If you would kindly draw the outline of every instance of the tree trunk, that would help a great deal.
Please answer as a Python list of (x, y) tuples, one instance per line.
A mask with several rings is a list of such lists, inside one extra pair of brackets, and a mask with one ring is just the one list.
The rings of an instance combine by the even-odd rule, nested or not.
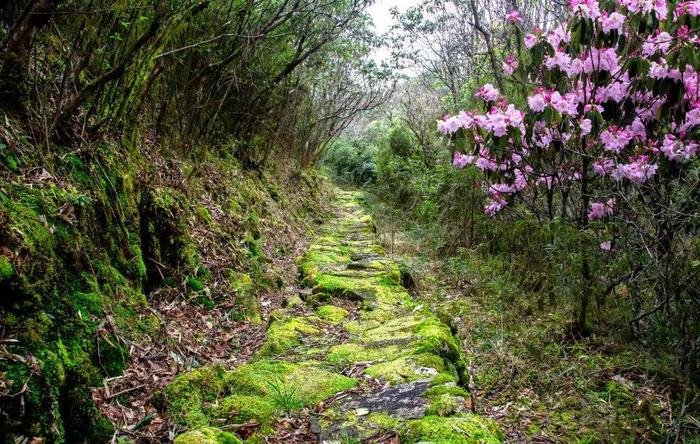
[(29, 61), (31, 51), (37, 31), (48, 23), (60, 0), (35, 0), (30, 2), (21, 17), (10, 30), (0, 49), (0, 106), (7, 112), (22, 114), (26, 112), (30, 89), (29, 84)]
[(492, 38), (490, 31), (483, 27), (475, 0), (470, 0), (469, 5), (471, 10), (474, 28), (482, 35), (485, 43), (490, 64), (497, 84), (499, 89), (502, 93), (506, 91), (505, 84), (493, 45)]
[[(587, 315), (592, 287), (592, 279), (588, 254), (588, 246), (581, 242), (580, 251), (582, 256), (581, 273), (581, 286), (576, 326), (579, 334), (588, 334), (587, 321)], [(585, 231), (588, 225), (588, 210), (590, 203), (590, 196), (588, 170), (590, 163), (590, 158), (585, 154), (582, 159), (581, 178), (581, 188), (582, 204), (579, 217), (580, 231)]]

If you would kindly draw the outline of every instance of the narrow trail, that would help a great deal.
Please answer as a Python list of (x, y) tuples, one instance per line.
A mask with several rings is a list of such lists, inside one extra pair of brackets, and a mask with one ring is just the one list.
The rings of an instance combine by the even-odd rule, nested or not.
[[(272, 442), (292, 442), (293, 431), (280, 437), (279, 424), (283, 414), (307, 417), (319, 442), (328, 443), (376, 442), (491, 443), (501, 442), (501, 434), (495, 423), (469, 412), (469, 395), (464, 388), (468, 378), (458, 342), (448, 326), (414, 300), (402, 285), (398, 264), (386, 257), (374, 234), (372, 219), (360, 207), (361, 193), (339, 192), (338, 217), (325, 226), (321, 235), (298, 262), (305, 290), (287, 300), (285, 309), (273, 314), (265, 344), (250, 363), (231, 371), (216, 366), (199, 369), (178, 377), (164, 392), (168, 416), (191, 430), (176, 439), (176, 443), (206, 443), (239, 442), (234, 430), (248, 442), (268, 442), (273, 435)], [(309, 435), (301, 440), (297, 435), (296, 442), (310, 442)]]

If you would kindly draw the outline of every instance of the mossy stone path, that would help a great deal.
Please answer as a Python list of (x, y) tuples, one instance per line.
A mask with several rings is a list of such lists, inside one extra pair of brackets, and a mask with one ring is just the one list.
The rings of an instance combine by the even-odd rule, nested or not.
[[(273, 315), (266, 342), (253, 361), (232, 371), (215, 366), (198, 369), (180, 376), (163, 391), (162, 402), (170, 418), (191, 430), (177, 437), (176, 443), (241, 443), (235, 432), (245, 424), (255, 424), (255, 433), (246, 437), (246, 442), (262, 442), (273, 432), (276, 419), (287, 413), (309, 414), (321, 443), (376, 442), (385, 436), (398, 435), (401, 443), (501, 443), (501, 434), (495, 424), (468, 411), (464, 404), (469, 395), (463, 388), (468, 377), (458, 343), (447, 325), (412, 299), (401, 283), (401, 274), (397, 264), (385, 256), (374, 235), (372, 222), (360, 206), (361, 193), (339, 192), (337, 219), (327, 224), (322, 234), (299, 261), (303, 283), (308, 289), (287, 301), (286, 309)], [(320, 413), (310, 410), (324, 402)]]

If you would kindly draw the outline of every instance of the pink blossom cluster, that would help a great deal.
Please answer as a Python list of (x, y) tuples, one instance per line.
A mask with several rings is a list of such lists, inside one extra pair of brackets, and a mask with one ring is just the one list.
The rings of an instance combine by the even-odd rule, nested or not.
[(672, 134), (666, 134), (661, 150), (668, 159), (675, 161), (680, 161), (682, 162), (687, 161), (694, 157), (698, 151), (698, 142), (693, 140), (687, 140), (685, 141)]
[(507, 22), (513, 24), (520, 24), (524, 21), (522, 17), (519, 12), (520, 11), (514, 10), (507, 14), (506, 19)]
[[(503, 71), (510, 75), (522, 76), (527, 70), (527, 81), (538, 84), (527, 98), (527, 114), (508, 102), (492, 84), (486, 84), (474, 94), (483, 100), (487, 111), (483, 114), (462, 112), (456, 116), (447, 116), (437, 123), (439, 131), (448, 136), (462, 130), (474, 148), (471, 154), (456, 153), (452, 163), (460, 169), (473, 164), (495, 182), (487, 188), (491, 198), (485, 209), (486, 213), (493, 216), (506, 207), (511, 196), (533, 192), (536, 187), (543, 186), (549, 190), (589, 177), (603, 187), (618, 183), (629, 183), (641, 186), (659, 175), (661, 161), (681, 165), (700, 155), (698, 137), (700, 126), (700, 75), (692, 65), (669, 56), (678, 51), (700, 51), (700, 28), (687, 26), (687, 17), (700, 17), (700, 0), (678, 2), (673, 9), (673, 20), (682, 24), (638, 33), (636, 23), (652, 13), (661, 22), (668, 16), (670, 3), (664, 0), (617, 0), (616, 8), (604, 7), (596, 0), (569, 0), (575, 14), (571, 20), (546, 33), (539, 29), (525, 35), (525, 47), (532, 50), (537, 44), (545, 47), (542, 63), (523, 66), (515, 55), (508, 55), (503, 62)], [(580, 40), (572, 40), (573, 23), (583, 19), (592, 20), (609, 45), (574, 46)], [(593, 202), (588, 215), (591, 220), (613, 215), (614, 200)], [(582, 162), (576, 156), (585, 154), (594, 161), (588, 163), (591, 172), (581, 169)], [(514, 11), (507, 20), (517, 26), (523, 21)], [(646, 66), (646, 71), (631, 71), (633, 66)], [(561, 78), (554, 86), (550, 82), (552, 75)], [(647, 65), (631, 63), (642, 59)], [(625, 45), (614, 42), (624, 37)], [(650, 82), (662, 82), (652, 88)]]
[(480, 88), (474, 96), (479, 97), (488, 102), (493, 102), (497, 100), (499, 96), (499, 91), (491, 84), (487, 83)]
[(511, 54), (507, 55), (509, 56), (506, 56), (503, 62), (503, 69), (508, 75), (512, 75), (519, 65), (519, 62), (515, 55)]
[(578, 93), (573, 91), (563, 95), (557, 91), (545, 90), (539, 87), (535, 95), (528, 98), (528, 105), (531, 111), (536, 112), (543, 112), (547, 106), (551, 106), (555, 110), (563, 114), (568, 114), (574, 116), (578, 114), (579, 97)]
[(619, 2), (629, 10), (629, 12), (636, 14), (648, 14), (652, 12), (655, 12), (657, 19), (662, 20), (666, 19), (668, 11), (667, 2), (664, 0), (619, 0)]
[(588, 214), (588, 220), (594, 220), (601, 219), (614, 213), (615, 202), (615, 198), (611, 198), (604, 202), (592, 202), (590, 205), (590, 210)]

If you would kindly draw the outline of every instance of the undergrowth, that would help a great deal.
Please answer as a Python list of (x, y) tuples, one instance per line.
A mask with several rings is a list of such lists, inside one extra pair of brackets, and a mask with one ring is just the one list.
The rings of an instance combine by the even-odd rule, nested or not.
[(376, 201), (371, 206), (379, 222), (379, 233), (417, 283), (418, 298), (438, 313), (445, 313), (452, 318), (460, 336), (472, 376), (469, 388), (475, 398), (475, 410), (498, 421), (510, 439), (515, 441), (590, 442), (699, 442), (700, 426), (697, 419), (700, 412), (700, 392), (687, 379), (674, 352), (648, 343), (654, 338), (637, 338), (629, 326), (616, 323), (616, 310), (623, 310), (626, 304), (624, 291), (615, 293), (616, 299), (595, 312), (593, 317), (596, 327), (591, 335), (584, 337), (572, 334), (570, 312), (574, 307), (561, 306), (567, 296), (559, 294), (567, 283), (554, 281), (545, 266), (533, 262), (524, 267), (521, 260), (504, 253), (494, 255), (489, 248), (459, 249), (452, 254), (439, 256), (425, 242), (424, 234), (431, 227), (408, 223), (395, 223), (386, 205), (378, 205)]

